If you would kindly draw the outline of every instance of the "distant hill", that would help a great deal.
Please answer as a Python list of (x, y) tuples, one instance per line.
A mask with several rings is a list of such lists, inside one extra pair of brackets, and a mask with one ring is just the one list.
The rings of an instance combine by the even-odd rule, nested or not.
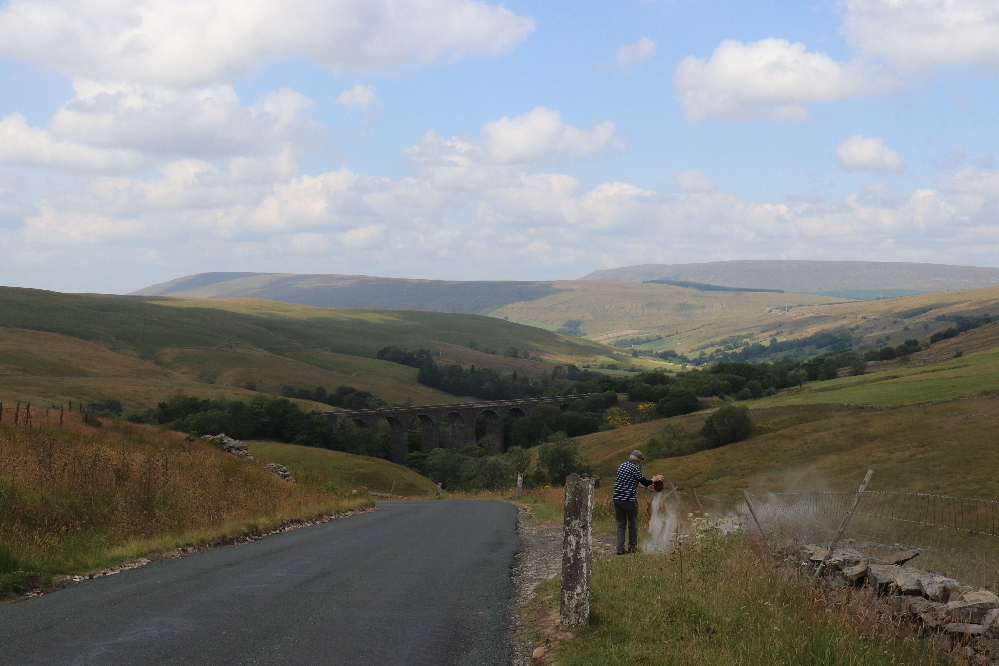
[(207, 298), (256, 298), (288, 302), (318, 307), (379, 310), (415, 310), (452, 313), (487, 314), (507, 304), (539, 299), (560, 292), (553, 282), (509, 281), (453, 281), (406, 279), (350, 275), (247, 273), (230, 273), (218, 272), (188, 276), (139, 290), (130, 295), (145, 296), (177, 296)]
[(314, 306), (376, 310), (420, 310), (430, 312), (482, 314), (556, 331), (572, 320), (581, 324), (575, 329), (588, 337), (611, 336), (663, 326), (672, 326), (739, 313), (761, 312), (770, 307), (838, 302), (837, 298), (811, 295), (732, 291), (704, 291), (703, 286), (683, 286), (602, 280), (572, 280), (549, 282), (478, 281), (460, 282), (387, 278), (364, 276), (231, 273), (208, 273), (183, 278), (140, 290), (132, 295), (224, 299), (255, 298)]
[(687, 264), (649, 264), (595, 271), (585, 276), (583, 280), (610, 280), (638, 282), (665, 280), (699, 282), (732, 287), (781, 289), (789, 292), (814, 294), (864, 300), (986, 287), (999, 286), (999, 268), (956, 266), (924, 263), (790, 260), (740, 260)]

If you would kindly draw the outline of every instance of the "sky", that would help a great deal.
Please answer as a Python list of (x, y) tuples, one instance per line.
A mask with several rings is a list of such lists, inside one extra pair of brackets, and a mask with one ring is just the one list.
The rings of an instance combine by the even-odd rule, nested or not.
[(186, 275), (214, 271), (358, 274), (447, 280), (574, 279), (596, 269), (643, 264), (752, 259), (911, 261), (981, 266), (999, 266), (999, 166), (996, 162), (999, 97), (999, 4), (992, 0), (562, 0), (528, 1), (422, 0), (7, 0), (0, 3), (0, 284), (72, 292), (124, 293)]

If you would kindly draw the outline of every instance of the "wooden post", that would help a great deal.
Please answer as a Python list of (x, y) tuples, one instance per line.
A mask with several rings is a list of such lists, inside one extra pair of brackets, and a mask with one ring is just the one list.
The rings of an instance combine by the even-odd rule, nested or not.
[(589, 619), (590, 587), (592, 564), (592, 521), (594, 492), (592, 480), (572, 474), (566, 478), (564, 509), (562, 572), (562, 592), (560, 614), (560, 622), (563, 630), (588, 626)]
[(394, 495), (394, 487), (396, 482), (397, 481), (393, 480), (390, 492), (390, 495)]
[(2, 423), (3, 415), (3, 404), (4, 403), (0, 402), (0, 423)]
[(692, 493), (696, 504), (697, 504), (698, 508), (701, 513), (704, 513), (702, 504), (701, 503), (695, 490), (692, 489)]
[(18, 425), (20, 410), (20, 401), (17, 401), (14, 414), (14, 425)]
[(59, 420), (59, 424), (61, 428), (63, 425), (64, 411), (64, 407), (61, 403), (60, 407)]
[(441, 495), (442, 488), (442, 484), (438, 482), (436, 489), (436, 495), (435, 499), (440, 499)]
[(873, 469), (869, 469), (850, 506), (833, 537), (823, 559), (817, 568), (815, 574), (816, 579), (820, 576), (832, 554), (835, 547), (838, 543), (853, 515), (859, 503), (861, 497), (873, 473)]
[(30, 428), (31, 425), (31, 406), (30, 402), (26, 404), (25, 415), (25, 425)]
[(515, 497), (519, 500), (522, 494), (523, 480), (523, 474), (518, 474), (517, 479), (516, 492)]
[(47, 426), (49, 422), (49, 408), (46, 408), (45, 411), (45, 422)]
[(765, 532), (756, 514), (753, 506), (746, 491), (744, 491), (744, 498), (747, 504), (747, 506), (754, 521), (761, 533), (765, 541), (767, 537)]

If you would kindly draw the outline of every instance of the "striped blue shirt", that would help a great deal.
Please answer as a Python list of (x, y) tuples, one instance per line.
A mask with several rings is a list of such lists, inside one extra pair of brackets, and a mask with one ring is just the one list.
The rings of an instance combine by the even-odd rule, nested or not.
[(645, 478), (639, 466), (630, 460), (621, 464), (617, 472), (613, 492), (613, 500), (628, 501), (637, 501), (636, 490), (639, 483), (646, 487), (651, 485), (652, 481)]

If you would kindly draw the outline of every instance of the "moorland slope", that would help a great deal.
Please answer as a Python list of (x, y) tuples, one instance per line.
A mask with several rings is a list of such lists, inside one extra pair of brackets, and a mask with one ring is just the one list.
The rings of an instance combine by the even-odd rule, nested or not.
[(734, 287), (767, 288), (862, 299), (999, 286), (999, 268), (943, 265), (930, 263), (795, 260), (737, 260), (687, 264), (650, 264), (595, 271), (581, 278), (585, 280), (620, 280), (640, 282), (659, 279), (684, 280)]
[[(27, 289), (0, 288), (0, 392), (5, 398), (57, 404), (74, 400), (97, 402), (114, 396), (130, 408), (149, 407), (179, 390), (203, 397), (251, 398), (258, 391), (277, 393), (285, 384), (303, 388), (349, 386), (368, 391), (391, 403), (431, 404), (457, 401), (455, 397), (417, 383), (417, 369), (376, 359), (378, 349), (392, 345), (408, 349), (428, 348), (443, 362), (461, 362), (532, 375), (550, 373), (555, 362), (583, 364), (613, 351), (603, 345), (501, 320), (473, 315), (413, 312), (331, 310), (263, 301), (222, 301), (162, 299), (151, 302), (129, 297), (76, 295)], [(479, 348), (500, 352), (517, 347), (520, 359), (469, 349), (473, 340)]]

